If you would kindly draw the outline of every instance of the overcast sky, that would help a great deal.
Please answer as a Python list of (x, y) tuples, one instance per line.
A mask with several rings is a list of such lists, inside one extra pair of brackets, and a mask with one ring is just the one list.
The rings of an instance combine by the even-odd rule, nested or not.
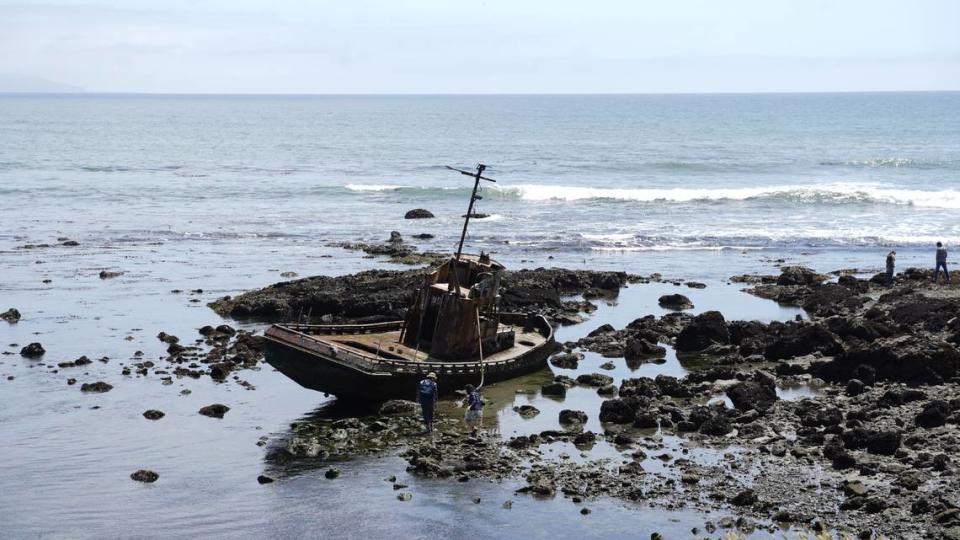
[(600, 0), (435, 0), (269, 0), (17, 1), (0, 0), (0, 90), (53, 90), (74, 87), (88, 91), (182, 93), (607, 93), (909, 90), (960, 90), (960, 0), (794, 0), (676, 0), (651, 2)]

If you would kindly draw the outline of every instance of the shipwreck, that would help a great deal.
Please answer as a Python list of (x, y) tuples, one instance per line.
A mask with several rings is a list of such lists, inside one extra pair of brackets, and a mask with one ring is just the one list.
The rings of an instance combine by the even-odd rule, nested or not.
[(403, 320), (371, 324), (320, 325), (295, 323), (274, 325), (266, 331), (266, 359), (269, 364), (303, 387), (335, 395), (342, 399), (383, 400), (393, 398), (412, 399), (417, 382), (430, 372), (436, 373), (441, 393), (449, 394), (469, 384), (479, 385), (506, 380), (543, 369), (554, 346), (553, 328), (541, 314), (503, 313), (499, 308), (501, 281), (505, 267), (482, 252), (478, 255), (463, 254), (463, 245), (481, 181), (494, 181), (483, 176), (485, 166), (480, 164), (474, 172), (453, 169), (475, 180), (456, 254), (425, 276)]

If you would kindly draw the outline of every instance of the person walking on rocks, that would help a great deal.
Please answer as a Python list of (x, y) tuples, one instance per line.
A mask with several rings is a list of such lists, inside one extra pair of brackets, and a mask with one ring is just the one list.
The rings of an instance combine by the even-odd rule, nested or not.
[(936, 255), (936, 266), (933, 280), (934, 284), (938, 282), (939, 275), (941, 267), (945, 276), (946, 283), (949, 284), (950, 280), (949, 274), (946, 263), (947, 259), (947, 250), (939, 240), (936, 245), (937, 246)]
[(886, 283), (889, 285), (893, 285), (895, 266), (896, 250), (889, 252), (886, 258)]
[(467, 399), (466, 398), (467, 410), (465, 413), (465, 421), (467, 425), (471, 430), (471, 435), (476, 435), (479, 427), (482, 421), (483, 409), (484, 402), (478, 390), (472, 385), (466, 385)]
[(417, 401), (420, 403), (424, 422), (427, 433), (432, 433), (435, 408), (438, 398), (438, 386), (436, 381), (437, 375), (431, 371), (424, 379), (419, 382), (417, 390)]

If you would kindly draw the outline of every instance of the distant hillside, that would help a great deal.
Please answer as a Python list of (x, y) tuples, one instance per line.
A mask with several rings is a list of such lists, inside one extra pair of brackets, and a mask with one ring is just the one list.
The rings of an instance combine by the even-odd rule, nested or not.
[(75, 86), (46, 79), (38, 77), (19, 75), (4, 74), (0, 73), (0, 93), (66, 93), (83, 92), (82, 88)]

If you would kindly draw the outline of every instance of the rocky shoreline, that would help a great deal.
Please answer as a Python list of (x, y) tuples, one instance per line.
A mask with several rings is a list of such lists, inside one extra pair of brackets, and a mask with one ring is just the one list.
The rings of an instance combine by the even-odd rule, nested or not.
[[(729, 321), (719, 312), (686, 313), (694, 304), (680, 293), (662, 296), (658, 304), (670, 311), (660, 317), (642, 314), (621, 329), (605, 324), (566, 344), (549, 360), (556, 374), (516, 391), (538, 395), (562, 406), (570, 390), (596, 392), (596, 407), (562, 408), (557, 419), (560, 427), (516, 436), (468, 436), (452, 403), (443, 402), (435, 436), (423, 437), (416, 404), (394, 400), (368, 411), (347, 411), (297, 422), (281, 437), (259, 439), (269, 468), (327, 467), (364, 455), (400, 454), (408, 463), (408, 472), (430, 478), (516, 480), (526, 482), (520, 493), (536, 497), (565, 497), (587, 513), (589, 500), (611, 498), (667, 509), (690, 508), (739, 516), (708, 521), (700, 534), (722, 529), (779, 531), (781, 527), (845, 532), (860, 538), (960, 538), (960, 487), (956, 450), (960, 433), (960, 287), (930, 284), (931, 272), (909, 268), (893, 287), (843, 271), (834, 277), (798, 267), (784, 267), (779, 275), (734, 276), (731, 282), (748, 284), (746, 293), (803, 309), (807, 316), (784, 322)], [(427, 267), (404, 270), (374, 270), (346, 276), (300, 278), (210, 303), (220, 315), (257, 321), (368, 322), (400, 319)], [(508, 272), (503, 281), (503, 310), (543, 313), (557, 325), (581, 324), (601, 303), (614, 301), (628, 284), (658, 282), (700, 288), (704, 285), (624, 273), (540, 268)], [(164, 332), (157, 335), (168, 355), (147, 361), (140, 352), (120, 366), (123, 376), (155, 376), (166, 385), (181, 377), (231, 381), (253, 391), (241, 371), (260, 368), (263, 339), (252, 332), (221, 325), (201, 327), (192, 344)], [(664, 362), (670, 349), (687, 369), (687, 376), (626, 377), (618, 383), (603, 371), (614, 367), (611, 361), (588, 366), (590, 352), (610, 360), (622, 358), (630, 369)], [(24, 345), (20, 355), (37, 366), (71, 375), (91, 359), (46, 363), (41, 343)], [(524, 420), (543, 414), (533, 405), (504, 410)], [(79, 386), (83, 392), (109, 392), (111, 384), (89, 381)], [(7, 324), (15, 324), (21, 314), (13, 308), (4, 313)], [(163, 411), (147, 410), (145, 419), (162, 418)], [(800, 397), (782, 397), (800, 387)]]
[[(595, 388), (602, 400), (598, 410), (562, 410), (561, 429), (510, 438), (464, 436), (460, 422), (448, 420), (431, 439), (420, 437), (413, 404), (394, 403), (380, 413), (295, 426), (288, 440), (270, 450), (269, 461), (345, 459), (362, 453), (401, 451), (413, 473), (440, 478), (526, 478), (524, 491), (542, 497), (565, 496), (578, 503), (595, 497), (613, 497), (656, 506), (730, 511), (742, 518), (726, 524), (744, 531), (788, 525), (819, 531), (828, 527), (861, 537), (960, 538), (960, 486), (955, 451), (960, 433), (960, 289), (930, 284), (931, 273), (910, 268), (893, 287), (845, 273), (835, 281), (802, 267), (784, 267), (780, 276), (739, 276), (731, 280), (754, 284), (746, 292), (805, 309), (808, 319), (787, 322), (728, 321), (718, 312), (640, 317), (620, 330), (604, 325), (576, 342), (567, 342), (550, 364), (574, 368), (586, 350), (636, 363), (662, 361), (666, 345), (699, 368), (684, 377), (628, 378), (617, 387), (601, 372), (574, 379), (560, 374), (539, 390), (559, 400), (573, 386)], [(401, 316), (410, 291), (425, 269), (398, 271), (373, 271), (338, 278), (316, 277), (284, 283), (210, 304), (218, 313), (271, 320), (285, 319), (300, 311), (322, 321), (379, 320)], [(510, 273), (505, 280), (504, 308), (545, 313), (557, 324), (576, 324), (593, 305), (590, 299), (611, 298), (627, 283), (652, 280), (623, 273), (537, 269)], [(587, 462), (565, 452), (557, 459), (546, 450), (555, 443), (583, 452), (601, 443), (617, 449), (619, 457)], [(778, 389), (801, 385), (812, 390), (802, 399), (780, 399)], [(589, 416), (603, 421), (604, 431), (595, 433), (581, 427)], [(714, 456), (707, 460), (686, 457), (702, 451)], [(535, 407), (515, 413), (537, 415)]]

